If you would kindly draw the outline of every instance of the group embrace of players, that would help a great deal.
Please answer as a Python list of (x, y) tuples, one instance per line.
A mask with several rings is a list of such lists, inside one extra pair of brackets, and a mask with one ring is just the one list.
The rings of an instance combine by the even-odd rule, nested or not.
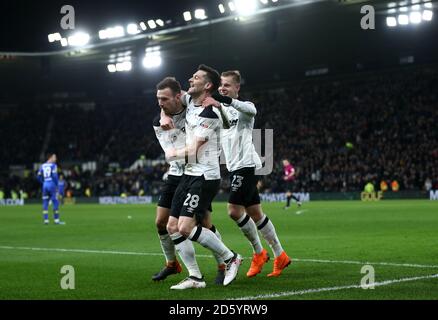
[(260, 273), (264, 265), (269, 259), (268, 251), (262, 247), (258, 231), (271, 247), (274, 257), (273, 271), (267, 277), (277, 277), (292, 261), (283, 249), (272, 223), (262, 210), (257, 185), (255, 170), (261, 168), (261, 161), (255, 149), (252, 138), (256, 109), (253, 103), (239, 99), (240, 82), (241, 80), (239, 71), (227, 71), (220, 74), (214, 69), (205, 65), (200, 65), (189, 81), (190, 86), (187, 92), (182, 92), (180, 83), (174, 78), (168, 77), (157, 84), (157, 100), (162, 112), (155, 118), (153, 125), (156, 135), (170, 165), (169, 171), (157, 206), (156, 223), (163, 252), (166, 259), (166, 266), (151, 278), (156, 281), (163, 280), (169, 275), (182, 272), (182, 268), (176, 257), (176, 251), (187, 269), (188, 277), (170, 289), (205, 288), (206, 283), (197, 263), (193, 242), (197, 242), (212, 252), (218, 264), (218, 272), (214, 283), (227, 286), (235, 279), (242, 261), (242, 257), (223, 244), (219, 230), (211, 223), (212, 201), (220, 189), (220, 152), (224, 151), (227, 169), (230, 173), (230, 193), (228, 203), (228, 214), (236, 223), (250, 243), (254, 253), (247, 276), (252, 277)]

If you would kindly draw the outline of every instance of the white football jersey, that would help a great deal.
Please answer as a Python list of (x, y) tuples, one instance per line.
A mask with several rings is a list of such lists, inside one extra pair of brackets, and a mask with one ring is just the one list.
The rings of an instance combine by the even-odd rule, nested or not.
[(230, 105), (223, 105), (222, 108), (227, 116), (230, 124), (230, 129), (221, 129), (221, 144), (224, 151), (226, 162), (227, 171), (232, 172), (245, 167), (252, 167), (259, 169), (263, 166), (260, 158), (255, 149), (253, 142), (253, 131), (255, 119), (256, 109), (252, 102), (233, 99)]
[(187, 105), (186, 112), (186, 143), (188, 146), (196, 143), (196, 139), (200, 138), (207, 141), (201, 147), (198, 151), (196, 157), (192, 157), (188, 159), (185, 168), (184, 174), (194, 176), (203, 176), (207, 180), (213, 180), (220, 179), (220, 167), (219, 163), (220, 151), (220, 131), (223, 125), (219, 111), (212, 107), (204, 108), (201, 106), (196, 106), (189, 94), (183, 95), (183, 103)]
[[(186, 108), (181, 113), (172, 116), (175, 128), (170, 130), (163, 130), (160, 126), (159, 120), (161, 119), (159, 114), (154, 120), (153, 127), (157, 138), (164, 152), (168, 149), (177, 149), (184, 148), (186, 140), (185, 126), (185, 122)], [(169, 161), (170, 166), (168, 172), (168, 174), (176, 176), (182, 176), (184, 172), (185, 164), (185, 159), (175, 160)]]

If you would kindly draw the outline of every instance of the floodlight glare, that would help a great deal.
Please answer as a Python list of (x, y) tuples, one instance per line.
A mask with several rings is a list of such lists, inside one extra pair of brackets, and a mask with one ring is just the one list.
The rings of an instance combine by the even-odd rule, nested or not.
[(68, 45), (68, 40), (65, 38), (63, 38), (59, 41), (61, 41), (61, 45), (64, 47)]
[(196, 9), (194, 13), (195, 18), (199, 20), (203, 20), (207, 18), (207, 16), (205, 14), (205, 10), (203, 9)]
[(160, 19), (156, 19), (158, 20), (155, 20), (156, 24), (161, 27), (165, 26), (164, 25), (164, 21)]
[(144, 22), (140, 22), (140, 26), (143, 31), (147, 30), (147, 27), (145, 23)]
[(408, 10), (408, 8), (406, 7), (400, 7), (399, 10), (401, 12), (407, 12)]
[(54, 34), (49, 34), (48, 37), (48, 41), (51, 43), (55, 41), (54, 36)]
[(243, 16), (247, 16), (252, 14), (256, 11), (257, 7), (257, 0), (235, 0), (235, 6), (237, 11), (239, 15)]
[(414, 11), (416, 12), (411, 12), (409, 16), (410, 22), (411, 23), (413, 24), (417, 24), (421, 22), (422, 20), (422, 14), (420, 12)]
[(425, 10), (422, 15), (422, 19), (426, 21), (431, 21), (433, 17), (433, 11), (429, 10)]
[(225, 11), (225, 8), (223, 4), (219, 4), (218, 7), (219, 10), (222, 15)]
[(403, 25), (408, 25), (409, 23), (409, 19), (408, 15), (404, 14), (400, 14), (402, 15), (398, 15), (398, 24)]
[(387, 17), (386, 19), (386, 23), (388, 27), (393, 27), (397, 26), (397, 21), (395, 17)]
[(113, 73), (117, 71), (116, 68), (117, 67), (113, 64), (109, 64), (108, 63), (107, 68), (110, 73)]
[(104, 30), (100, 30), (98, 34), (99, 35), (99, 39), (104, 39), (108, 38), (107, 30), (105, 28)]
[(186, 21), (190, 21), (192, 19), (190, 11), (187, 11), (183, 13), (184, 20)]
[(228, 4), (229, 8), (231, 11), (235, 11), (236, 10), (235, 5), (236, 4), (232, 1), (231, 0)]
[(156, 28), (156, 24), (154, 20), (148, 20), (148, 22), (147, 22), (149, 27), (152, 29), (155, 29)]
[(268, 0), (260, 0), (261, 3), (265, 5), (268, 4)]
[(90, 35), (86, 33), (82, 32), (78, 32), (73, 35), (69, 37), (68, 38), (68, 44), (72, 46), (81, 46), (85, 45), (89, 42), (90, 38)]
[(138, 29), (138, 25), (134, 23), (131, 23), (127, 25), (126, 30), (128, 34), (134, 35), (140, 33), (140, 31)]
[(144, 57), (143, 62), (143, 66), (148, 69), (155, 68), (160, 66), (162, 62), (161, 56), (159, 55), (148, 55), (148, 54)]
[(424, 7), (427, 8), (431, 9), (433, 6), (431, 2), (426, 2), (425, 4), (424, 2)]

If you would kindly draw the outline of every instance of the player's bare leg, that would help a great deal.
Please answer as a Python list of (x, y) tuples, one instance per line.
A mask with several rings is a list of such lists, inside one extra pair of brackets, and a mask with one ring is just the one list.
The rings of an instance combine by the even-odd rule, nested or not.
[(283, 249), (281, 244), (276, 233), (275, 227), (269, 219), (263, 212), (260, 203), (246, 208), (246, 211), (248, 214), (254, 221), (258, 229), (268, 243), (272, 250), (275, 256), (273, 272), (269, 274), (268, 273), (268, 277), (275, 277), (279, 276), (286, 267), (290, 265), (291, 260)]
[(182, 270), (182, 268), (178, 261), (176, 257), (175, 248), (174, 244), (167, 230), (167, 225), (170, 213), (170, 209), (158, 206), (157, 205), (156, 214), (156, 218), (155, 222), (160, 241), (161, 247), (166, 260), (166, 266), (162, 270), (157, 273), (153, 275), (152, 280), (157, 281), (164, 280), (170, 275), (180, 273)]
[(290, 207), (291, 198), (292, 199), (294, 199), (299, 207), (303, 204), (302, 203), (298, 197), (294, 196), (292, 192), (288, 191), (286, 194), (287, 203), (284, 209), (289, 209)]
[(250, 268), (247, 273), (247, 277), (252, 277), (256, 275), (262, 271), (263, 266), (269, 259), (268, 253), (263, 247), (260, 240), (254, 220), (255, 219), (250, 219), (250, 216), (246, 214), (244, 206), (237, 205), (228, 203), (228, 211), (229, 215), (237, 224), (245, 236), (249, 241), (253, 249), (253, 256)]

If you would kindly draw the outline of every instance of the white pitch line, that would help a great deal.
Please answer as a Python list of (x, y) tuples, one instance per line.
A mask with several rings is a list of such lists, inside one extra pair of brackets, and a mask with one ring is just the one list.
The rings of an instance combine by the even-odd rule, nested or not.
[[(124, 255), (147, 256), (162, 256), (162, 253), (153, 253), (141, 252), (123, 251), (101, 250), (79, 249), (49, 248), (31, 247), (26, 247), (4, 246), (0, 246), (0, 249), (11, 250), (18, 250), (41, 251), (75, 253), (88, 253), (105, 254)], [(374, 265), (394, 266), (399, 267), (424, 268), (434, 268), (438, 269), (438, 265), (429, 265), (415, 264), (403, 263), (381, 262), (352, 261), (348, 260), (336, 260), (314, 259), (296, 258), (292, 258), (292, 261), (303, 262), (326, 263), (339, 264)], [(198, 254), (197, 253), (196, 257), (207, 258), (212, 258), (212, 255)], [(244, 257), (244, 259), (252, 259), (252, 257)]]
[[(264, 299), (284, 297), (302, 295), (314, 293), (343, 290), (350, 289), (359, 289), (363, 287), (360, 285), (349, 285), (345, 286), (325, 287), (321, 288), (309, 289), (297, 291), (279, 292), (281, 293), (266, 294), (236, 298), (231, 298), (227, 300), (245, 300)], [(396, 283), (408, 282), (413, 281), (428, 279), (438, 278), (438, 274), (434, 274), (430, 275), (405, 278), (389, 280), (387, 280), (380, 282), (375, 282), (374, 285), (375, 287), (389, 285)]]
[(370, 265), (375, 265), (392, 266), (401, 267), (422, 268), (438, 268), (438, 265), (427, 265), (419, 264), (403, 263), (381, 262), (358, 261), (342, 260), (335, 260), (315, 259), (293, 258), (291, 259), (293, 260), (303, 262), (329, 263), (344, 264)]

